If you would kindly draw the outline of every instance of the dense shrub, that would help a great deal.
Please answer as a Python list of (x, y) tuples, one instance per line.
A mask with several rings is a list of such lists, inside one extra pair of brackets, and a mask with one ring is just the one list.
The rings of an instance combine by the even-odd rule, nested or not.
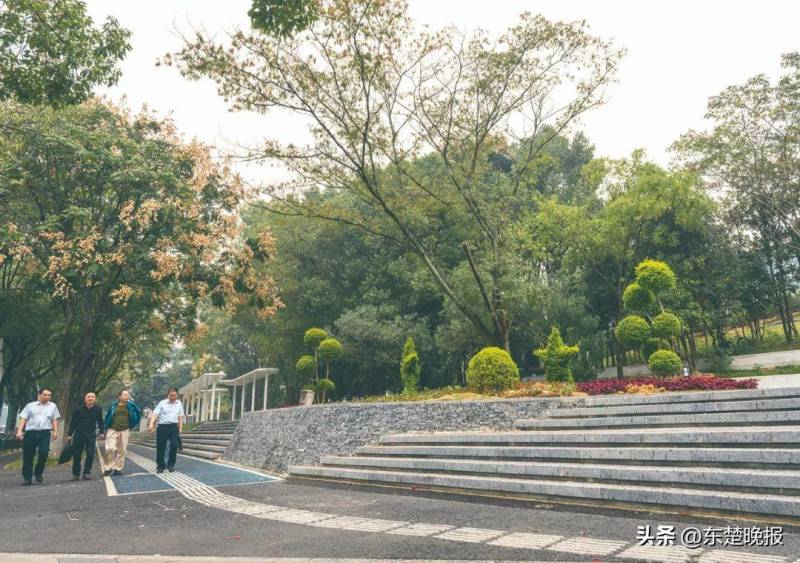
[(669, 265), (664, 262), (655, 260), (644, 260), (636, 266), (636, 282), (643, 288), (657, 295), (667, 292), (675, 288), (676, 284), (676, 277)]
[(636, 386), (641, 387), (646, 385), (658, 388), (663, 388), (667, 391), (679, 391), (700, 390), (707, 391), (718, 390), (751, 389), (757, 388), (757, 380), (753, 379), (739, 380), (717, 377), (709, 375), (702, 376), (680, 377), (661, 379), (654, 377), (644, 377), (620, 379), (607, 379), (582, 382), (577, 384), (577, 391), (593, 395), (611, 394), (625, 392), (629, 386)]
[(579, 352), (579, 346), (566, 346), (561, 337), (560, 332), (556, 327), (552, 327), (547, 343), (546, 347), (534, 351), (534, 353), (543, 363), (545, 370), (547, 381), (554, 382), (574, 382), (569, 365), (569, 359)]
[(412, 338), (408, 337), (405, 343), (400, 365), (400, 375), (404, 394), (411, 394), (418, 390), (421, 373), (421, 364)]
[(467, 384), (470, 389), (477, 392), (494, 391), (500, 391), (512, 387), (519, 379), (519, 372), (518, 368), (508, 353), (497, 347), (488, 347), (481, 350), (470, 359), (466, 373)]
[(300, 357), (297, 361), (295, 368), (296, 372), (305, 378), (310, 378), (314, 376), (315, 370), (315, 358), (309, 355), (305, 355)]
[(645, 312), (649, 310), (653, 303), (653, 296), (651, 292), (634, 281), (626, 287), (623, 296), (623, 303), (626, 310), (633, 312)]
[(315, 388), (318, 398), (318, 402), (323, 403), (325, 402), (327, 394), (335, 389), (335, 383), (331, 380), (327, 378), (322, 378), (316, 383)]
[(330, 338), (326, 338), (320, 342), (318, 349), (320, 359), (328, 363), (331, 361), (340, 357), (342, 353), (342, 346), (336, 339)]
[(658, 350), (651, 355), (648, 360), (648, 367), (655, 375), (662, 376), (675, 375), (680, 372), (682, 365), (680, 357), (670, 350)]
[(652, 326), (652, 332), (655, 337), (667, 339), (679, 336), (681, 331), (681, 320), (675, 315), (669, 312), (665, 312), (658, 315), (653, 319)]
[(306, 346), (310, 348), (315, 349), (328, 337), (326, 332), (319, 328), (310, 328), (305, 332), (303, 341)]
[(631, 315), (621, 319), (615, 329), (615, 335), (620, 342), (630, 347), (638, 347), (643, 345), (651, 336), (651, 327), (644, 318), (636, 315)]
[(730, 369), (732, 362), (731, 356), (721, 349), (716, 346), (707, 357), (707, 369), (712, 372), (725, 372)]

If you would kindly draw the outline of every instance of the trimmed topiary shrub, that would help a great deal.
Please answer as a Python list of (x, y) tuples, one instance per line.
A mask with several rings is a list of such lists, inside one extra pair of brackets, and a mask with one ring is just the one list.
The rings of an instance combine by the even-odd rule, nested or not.
[(634, 281), (625, 288), (623, 295), (623, 304), (625, 309), (632, 312), (646, 312), (650, 310), (653, 304), (654, 300), (652, 293)]
[(319, 344), (318, 351), (320, 359), (326, 362), (329, 362), (340, 357), (342, 353), (342, 346), (336, 339), (330, 338), (326, 338)]
[(682, 367), (682, 363), (680, 357), (670, 350), (658, 350), (651, 355), (648, 360), (648, 367), (653, 373), (661, 377), (678, 374)]
[(412, 338), (408, 337), (405, 343), (400, 365), (400, 375), (404, 394), (414, 393), (418, 390), (421, 373), (421, 364)]
[(643, 288), (657, 295), (671, 290), (676, 287), (676, 277), (669, 265), (662, 261), (648, 259), (643, 261), (636, 266), (636, 282)]
[(315, 390), (318, 395), (320, 404), (325, 402), (327, 393), (335, 389), (335, 383), (331, 380), (327, 378), (322, 378), (317, 382), (315, 386)]
[(557, 327), (552, 327), (547, 343), (546, 347), (534, 351), (534, 353), (544, 364), (547, 381), (556, 382), (574, 382), (572, 374), (568, 364), (570, 359), (579, 352), (579, 346), (566, 346), (561, 337), (560, 332)]
[(304, 344), (310, 348), (315, 349), (328, 337), (326, 332), (322, 329), (318, 328), (309, 328), (304, 335)]
[(682, 328), (680, 319), (675, 315), (667, 311), (656, 316), (652, 322), (652, 332), (655, 337), (666, 339), (678, 337), (680, 334)]
[(651, 330), (650, 326), (645, 319), (637, 315), (631, 315), (622, 319), (615, 328), (614, 333), (618, 340), (627, 346), (634, 348), (642, 346), (651, 336)]
[(470, 359), (466, 373), (467, 386), (474, 392), (499, 391), (511, 388), (514, 384), (520, 381), (519, 370), (510, 355), (504, 350), (498, 347), (488, 347), (482, 349)]
[(311, 378), (314, 376), (316, 363), (314, 357), (309, 355), (305, 355), (300, 357), (297, 361), (295, 368), (297, 373), (306, 378)]

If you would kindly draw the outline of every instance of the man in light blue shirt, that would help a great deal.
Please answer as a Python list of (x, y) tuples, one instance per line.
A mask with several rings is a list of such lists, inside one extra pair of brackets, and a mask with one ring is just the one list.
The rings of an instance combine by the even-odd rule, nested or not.
[[(23, 440), (23, 462), (22, 467), (23, 485), (31, 485), (34, 474), (37, 483), (43, 483), (43, 474), (48, 456), (50, 443), (57, 435), (60, 414), (55, 403), (49, 401), (52, 395), (51, 389), (45, 388), (39, 392), (38, 400), (30, 403), (25, 406), (19, 416), (19, 423), (16, 434), (17, 438)], [(35, 467), (33, 461), (38, 449), (38, 456)]]
[[(165, 466), (171, 472), (173, 472), (180, 440), (184, 415), (183, 405), (178, 398), (178, 390), (174, 388), (169, 390), (167, 398), (160, 401), (151, 414), (149, 426), (150, 433), (154, 432), (154, 427), (157, 422), (156, 440), (157, 473), (163, 473)], [(168, 457), (165, 465), (165, 450), (168, 441), (169, 447)]]

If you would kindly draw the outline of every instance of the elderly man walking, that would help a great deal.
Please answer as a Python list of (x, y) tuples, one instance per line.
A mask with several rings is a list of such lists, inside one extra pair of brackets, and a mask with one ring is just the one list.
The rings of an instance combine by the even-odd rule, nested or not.
[[(157, 473), (163, 473), (165, 466), (172, 473), (174, 470), (183, 422), (184, 412), (182, 402), (177, 398), (178, 390), (174, 388), (169, 390), (167, 398), (160, 401), (152, 413), (149, 424), (149, 430), (152, 435), (157, 422), (156, 439), (156, 455)], [(165, 450), (169, 441), (169, 452), (165, 463)]]
[(85, 451), (85, 460), (82, 474), (84, 480), (90, 480), (95, 453), (97, 437), (103, 438), (104, 430), (104, 423), (101, 409), (96, 403), (96, 395), (92, 391), (85, 395), (83, 403), (74, 410), (69, 424), (68, 439), (72, 445), (73, 451), (72, 470), (73, 480), (79, 480), (81, 476), (81, 456)]
[[(60, 414), (56, 404), (50, 401), (52, 394), (51, 389), (45, 388), (39, 392), (38, 400), (27, 404), (19, 415), (19, 422), (16, 434), (17, 438), (23, 440), (23, 462), (22, 467), (23, 485), (30, 486), (34, 475), (37, 483), (43, 483), (43, 474), (48, 456), (51, 440), (56, 439), (58, 428), (58, 421)], [(38, 449), (38, 456), (35, 467), (33, 461)]]
[(136, 428), (139, 424), (141, 416), (141, 409), (131, 400), (127, 390), (122, 390), (118, 395), (117, 399), (107, 411), (105, 419), (106, 432), (105, 449), (105, 470), (103, 475), (107, 476), (112, 474), (116, 476), (121, 475), (124, 465), (130, 429)]

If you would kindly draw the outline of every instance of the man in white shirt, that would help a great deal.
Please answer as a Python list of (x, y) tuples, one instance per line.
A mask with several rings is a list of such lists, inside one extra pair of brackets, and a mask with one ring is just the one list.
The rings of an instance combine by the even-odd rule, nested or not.
[[(55, 403), (49, 401), (52, 395), (51, 389), (44, 388), (39, 393), (38, 400), (30, 403), (25, 406), (19, 416), (19, 422), (16, 434), (17, 438), (23, 440), (23, 462), (22, 467), (23, 485), (30, 486), (34, 475), (37, 483), (42, 483), (45, 466), (49, 454), (50, 442), (56, 438), (58, 429), (58, 421), (60, 414)], [(33, 461), (38, 449), (38, 456), (35, 467)]]
[[(160, 401), (151, 414), (149, 428), (150, 433), (154, 433), (154, 427), (157, 422), (156, 439), (157, 472), (162, 473), (165, 467), (173, 473), (180, 439), (184, 415), (183, 405), (178, 398), (178, 390), (174, 388), (169, 390), (167, 398)], [(165, 450), (168, 441), (169, 447), (168, 457), (165, 465)]]

